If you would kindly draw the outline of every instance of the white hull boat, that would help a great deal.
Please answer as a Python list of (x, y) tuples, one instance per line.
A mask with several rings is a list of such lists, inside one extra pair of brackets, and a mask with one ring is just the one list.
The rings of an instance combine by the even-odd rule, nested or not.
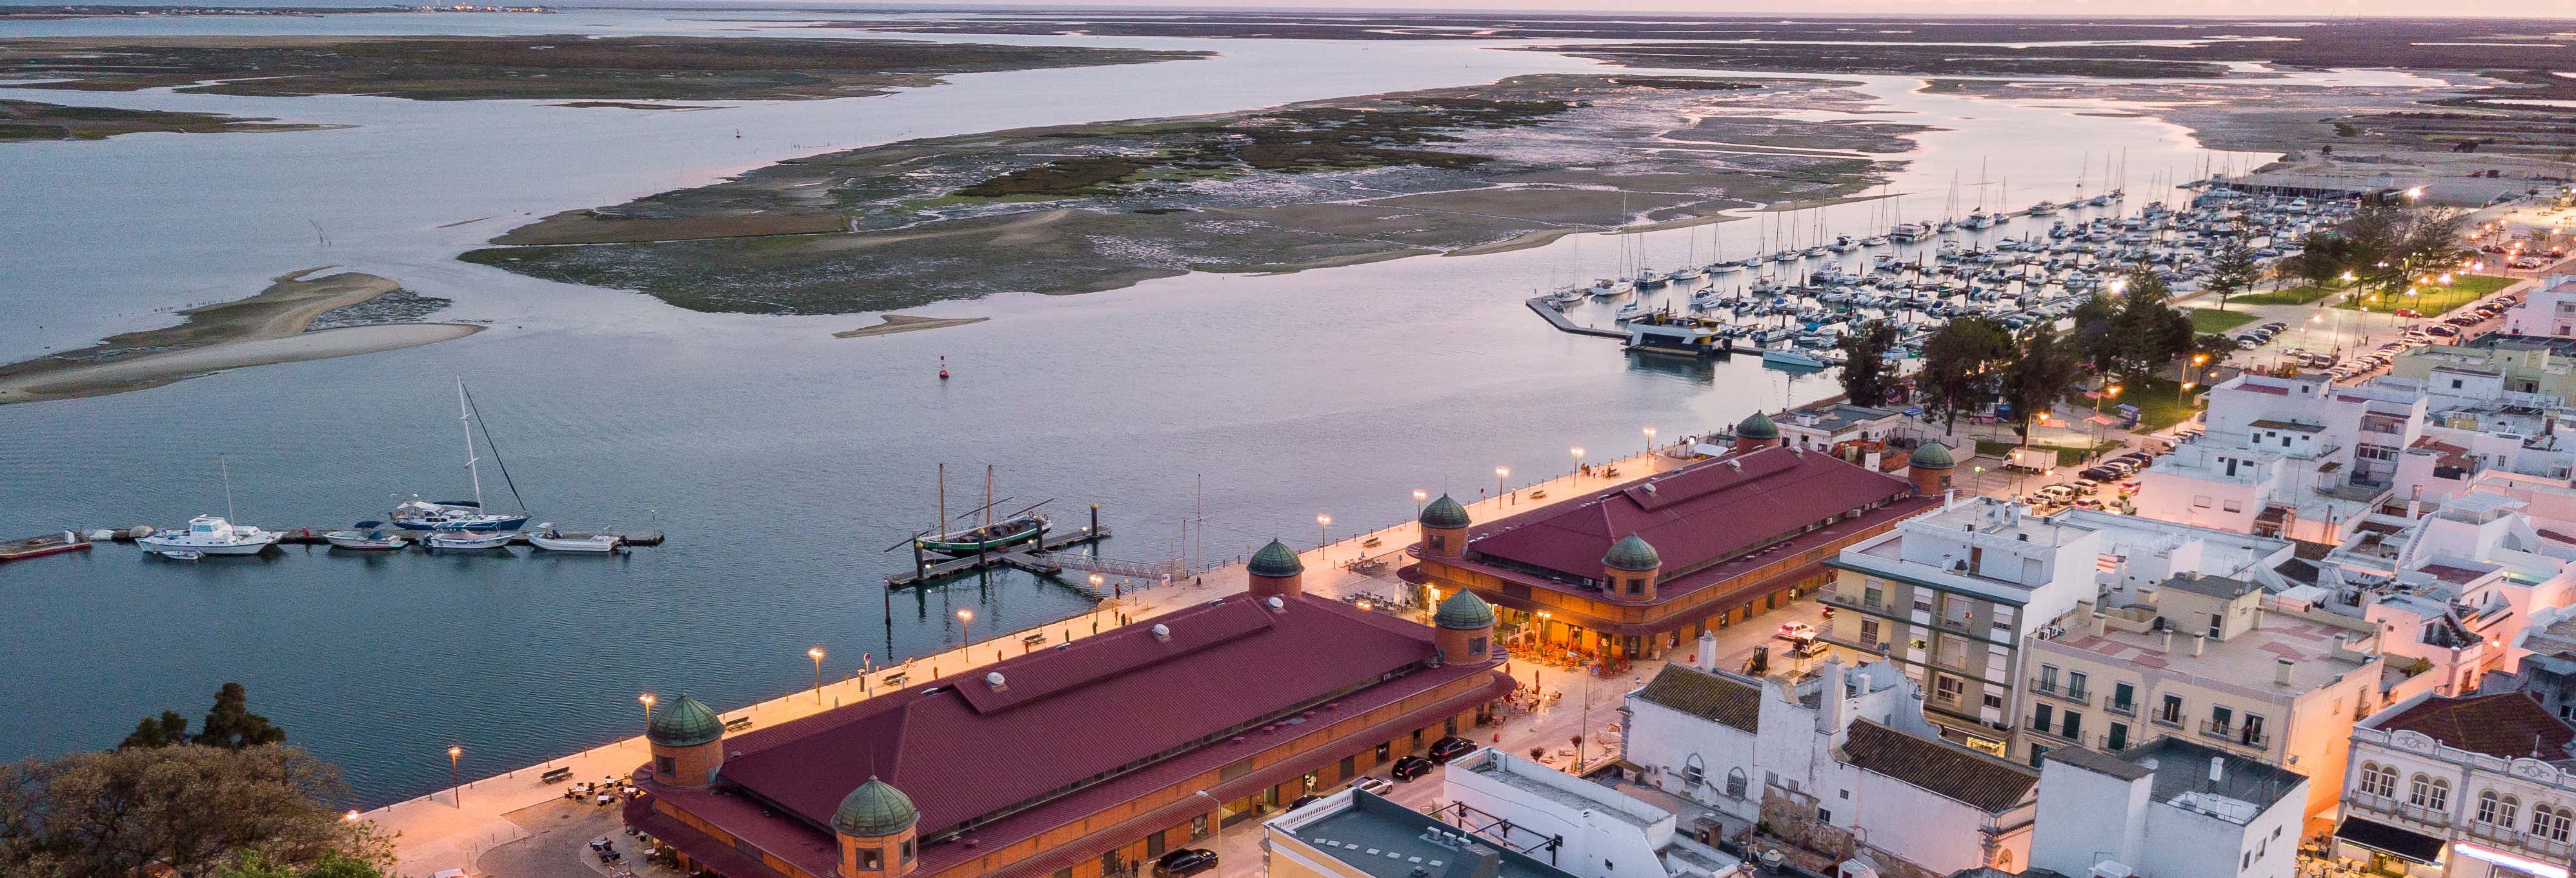
[(411, 544), (411, 538), (373, 528), (373, 523), (365, 523), (360, 526), (370, 528), (365, 530), (337, 530), (324, 533), (323, 538), (334, 548), (356, 550), (381, 551), (399, 550)]
[(220, 517), (202, 515), (191, 519), (187, 530), (158, 533), (139, 539), (139, 543), (148, 550), (167, 555), (176, 552), (192, 552), (202, 555), (254, 555), (266, 550), (280, 540), (284, 535), (245, 525), (236, 525)]
[(531, 545), (539, 549), (561, 552), (605, 554), (619, 551), (623, 540), (612, 534), (567, 533), (549, 528), (526, 536)]
[(424, 545), (433, 549), (456, 550), (480, 550), (505, 549), (511, 540), (519, 535), (513, 532), (453, 531), (437, 531), (424, 537)]

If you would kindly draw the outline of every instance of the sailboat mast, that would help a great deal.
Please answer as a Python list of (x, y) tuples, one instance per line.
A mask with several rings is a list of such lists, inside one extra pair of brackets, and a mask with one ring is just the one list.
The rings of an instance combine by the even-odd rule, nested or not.
[(234, 521), (235, 516), (233, 494), (229, 483), (228, 460), (219, 454), (219, 467), (221, 471), (227, 506), (226, 522)]
[(948, 527), (948, 519), (945, 513), (944, 491), (945, 487), (944, 472), (944, 461), (938, 465), (938, 487), (937, 492), (938, 518), (931, 532), (935, 537), (944, 538)]
[(994, 465), (988, 464), (987, 471), (987, 481), (986, 502), (983, 509), (984, 525), (989, 528), (992, 523), (991, 510), (993, 505)]
[(479, 479), (479, 464), (473, 439), (473, 426), (471, 422), (471, 413), (466, 401), (464, 386), (460, 375), (456, 385), (459, 398), (460, 412), (460, 424), (463, 430), (467, 454), (467, 463), (477, 509), (481, 509), (483, 502)]

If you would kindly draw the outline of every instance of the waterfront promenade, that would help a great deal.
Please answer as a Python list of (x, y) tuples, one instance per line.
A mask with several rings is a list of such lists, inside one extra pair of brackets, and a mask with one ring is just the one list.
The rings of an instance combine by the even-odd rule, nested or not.
[[(479, 878), (487, 873), (478, 863), (487, 851), (530, 837), (532, 831), (509, 815), (559, 800), (568, 783), (626, 777), (648, 760), (648, 747), (641, 734), (354, 815), (395, 836), (396, 874), (426, 875), (449, 869), (466, 869)], [(1240, 560), (1205, 569), (1188, 581), (1131, 591), (1082, 615), (996, 636), (825, 684), (818, 689), (803, 688), (760, 703), (720, 712), (729, 725), (749, 720), (748, 728), (762, 728), (803, 717), (884, 691), (876, 682), (895, 668), (908, 668), (915, 684), (1034, 650), (1022, 638), (1043, 633), (1048, 644), (1078, 639), (1118, 625), (1121, 614), (1131, 621), (1245, 591), (1249, 580)], [(1337, 597), (1367, 593), (1406, 601), (1411, 590), (1393, 575), (1403, 564), (1403, 550), (1419, 538), (1418, 526), (1409, 520), (1386, 528), (1354, 534), (1302, 553), (1304, 587), (1311, 593)], [(1563, 475), (1513, 488), (1503, 495), (1465, 503), (1474, 520), (1484, 521), (1577, 497), (1607, 484), (1681, 466), (1687, 459), (1658, 453), (1633, 455), (1595, 465), (1618, 470), (1618, 477)], [(1365, 575), (1345, 566), (1363, 556), (1388, 561), (1383, 570)], [(1412, 617), (1428, 610), (1401, 602), (1388, 610)], [(557, 768), (570, 770), (569, 779), (550, 783), (539, 778)], [(643, 711), (639, 704), (632, 705), (640, 734)]]

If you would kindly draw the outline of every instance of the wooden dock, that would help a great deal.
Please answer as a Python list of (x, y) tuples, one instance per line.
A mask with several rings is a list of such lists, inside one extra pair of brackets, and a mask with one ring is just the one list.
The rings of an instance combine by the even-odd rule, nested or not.
[[(334, 530), (343, 530), (349, 528), (300, 528), (279, 532), (285, 535), (278, 541), (279, 545), (327, 546), (328, 542), (322, 534)], [(663, 543), (665, 535), (659, 531), (617, 533), (622, 546), (657, 546)], [(386, 530), (387, 533), (410, 537), (417, 541), (429, 532), (424, 531)], [(521, 546), (530, 545), (525, 535), (521, 533), (510, 540), (508, 545)]]
[(971, 556), (920, 564), (911, 571), (890, 575), (884, 581), (890, 590), (926, 585), (955, 576), (995, 566), (1008, 566), (1047, 576), (1059, 575), (1065, 565), (1060, 550), (1099, 541), (1112, 535), (1108, 527), (1093, 525), (1064, 532), (1043, 535), (1037, 543)]
[(1628, 332), (1580, 326), (1560, 312), (1549, 306), (1544, 297), (1535, 297), (1525, 301), (1528, 307), (1539, 314), (1558, 330), (1574, 334), (1610, 338), (1625, 341), (1631, 336)]

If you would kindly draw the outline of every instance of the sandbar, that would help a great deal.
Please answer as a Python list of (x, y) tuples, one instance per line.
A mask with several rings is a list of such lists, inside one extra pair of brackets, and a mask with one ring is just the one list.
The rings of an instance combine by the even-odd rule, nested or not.
[(854, 338), (875, 336), (972, 324), (986, 321), (991, 318), (980, 317), (964, 318), (934, 318), (895, 314), (886, 314), (879, 325), (833, 333), (834, 338)]
[(181, 311), (189, 320), (177, 326), (116, 335), (89, 347), (0, 366), (0, 405), (104, 395), (150, 388), (234, 368), (346, 356), (407, 348), (464, 337), (482, 329), (476, 325), (413, 323), (372, 325), (308, 331), (315, 319), (333, 310), (366, 302), (400, 289), (397, 282), (370, 274), (347, 272), (306, 280), (325, 266), (280, 275), (269, 288), (249, 298)]

